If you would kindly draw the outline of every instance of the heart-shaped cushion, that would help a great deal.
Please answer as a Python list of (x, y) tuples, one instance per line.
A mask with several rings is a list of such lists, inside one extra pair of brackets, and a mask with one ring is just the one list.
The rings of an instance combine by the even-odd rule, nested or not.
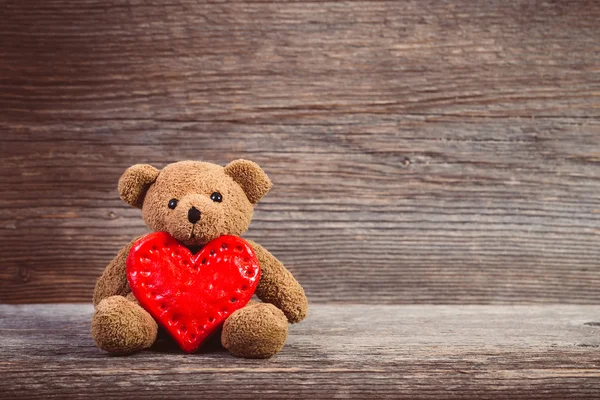
[(254, 251), (247, 242), (237, 236), (222, 236), (208, 243), (196, 255), (166, 232), (155, 232), (143, 237), (132, 246), (126, 263), (128, 280), (131, 290), (141, 306), (151, 314), (170, 334), (184, 351), (193, 352), (213, 333), (218, 330), (228, 316), (246, 305), (254, 293), (260, 279), (260, 266)]

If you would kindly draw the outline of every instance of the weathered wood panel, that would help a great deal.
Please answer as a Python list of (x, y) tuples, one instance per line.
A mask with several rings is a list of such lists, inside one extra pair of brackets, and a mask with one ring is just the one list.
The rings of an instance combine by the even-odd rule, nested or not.
[(115, 186), (121, 172), (136, 161), (160, 165), (180, 159), (200, 159), (223, 163), (240, 156), (261, 163), (276, 185), (260, 205), (248, 236), (259, 241), (292, 268), (314, 302), (427, 303), (500, 303), (533, 302), (600, 303), (600, 40), (600, 7), (597, 2), (393, 1), (359, 2), (179, 2), (45, 0), (3, 2), (0, 42), (0, 302), (89, 301), (95, 278), (124, 242), (145, 231), (138, 212), (119, 202)]
[(271, 360), (243, 360), (216, 348), (200, 354), (186, 355), (169, 345), (127, 357), (111, 357), (96, 349), (88, 332), (92, 309), (89, 305), (40, 305), (13, 306), (1, 305), (0, 310), (0, 390), (6, 398), (49, 399), (83, 398), (124, 399), (147, 395), (153, 398), (286, 399), (376, 398), (411, 399), (450, 399), (469, 398), (492, 399), (591, 399), (600, 397), (600, 371), (598, 367), (598, 347), (600, 343), (599, 313), (596, 306), (375, 306), (315, 305), (306, 321), (291, 328), (289, 341), (281, 353)]

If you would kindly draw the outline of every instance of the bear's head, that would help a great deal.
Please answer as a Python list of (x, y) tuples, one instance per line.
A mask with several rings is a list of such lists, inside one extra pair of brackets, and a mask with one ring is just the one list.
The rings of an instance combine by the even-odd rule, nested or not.
[(184, 244), (190, 247), (201, 246), (222, 235), (240, 235), (247, 230), (253, 214), (254, 205), (270, 190), (272, 183), (263, 170), (254, 162), (239, 159), (232, 162), (224, 167), (206, 162), (184, 161), (170, 164), (160, 170), (146, 164), (138, 164), (127, 169), (120, 179), (118, 187), (121, 198), (129, 204), (142, 210), (142, 216), (146, 224), (154, 231), (165, 231)]

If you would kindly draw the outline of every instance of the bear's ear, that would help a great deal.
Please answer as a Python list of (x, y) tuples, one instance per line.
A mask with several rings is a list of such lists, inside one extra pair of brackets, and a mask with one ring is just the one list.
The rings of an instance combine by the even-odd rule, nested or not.
[(227, 175), (234, 179), (234, 181), (240, 185), (244, 191), (248, 199), (252, 204), (256, 204), (262, 197), (268, 193), (272, 186), (272, 182), (263, 170), (255, 163), (248, 160), (239, 159), (231, 162), (224, 168)]
[(134, 207), (141, 208), (143, 203), (146, 192), (155, 181), (158, 176), (160, 171), (151, 165), (145, 164), (137, 164), (128, 168), (123, 174), (119, 180), (118, 185), (118, 189), (121, 199)]

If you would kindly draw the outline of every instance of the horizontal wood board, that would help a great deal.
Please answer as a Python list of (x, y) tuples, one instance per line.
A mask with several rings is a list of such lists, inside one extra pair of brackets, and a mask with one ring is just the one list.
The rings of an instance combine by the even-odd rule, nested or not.
[(200, 398), (239, 399), (335, 399), (339, 398), (400, 399), (592, 399), (600, 397), (600, 375), (598, 351), (600, 344), (599, 312), (597, 306), (438, 306), (314, 305), (307, 320), (290, 328), (290, 338), (280, 354), (269, 360), (249, 360), (237, 358), (215, 347), (194, 355), (183, 354), (177, 348), (166, 345), (131, 356), (117, 357), (107, 355), (96, 348), (89, 334), (92, 305), (56, 305), (0, 305), (0, 391), (6, 398), (49, 399), (88, 398), (123, 399), (147, 396), (157, 399), (195, 399)]

